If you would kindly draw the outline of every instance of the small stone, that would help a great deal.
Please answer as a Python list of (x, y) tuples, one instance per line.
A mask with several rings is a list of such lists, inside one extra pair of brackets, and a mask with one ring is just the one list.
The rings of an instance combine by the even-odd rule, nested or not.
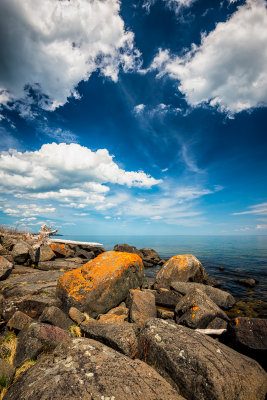
[(75, 307), (71, 307), (69, 310), (69, 317), (75, 322), (79, 325), (86, 319), (85, 315), (76, 308)]
[(8, 322), (7, 325), (10, 329), (15, 329), (20, 331), (21, 330), (30, 324), (33, 320), (33, 319), (24, 313), (20, 311), (16, 311)]

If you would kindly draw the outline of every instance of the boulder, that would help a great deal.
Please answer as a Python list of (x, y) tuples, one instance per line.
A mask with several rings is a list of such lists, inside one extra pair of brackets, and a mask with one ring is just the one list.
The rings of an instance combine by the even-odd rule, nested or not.
[(36, 249), (32, 247), (31, 247), (30, 251), (30, 255), (31, 259), (34, 264), (38, 264), (39, 262), (48, 261), (49, 261), (55, 258), (56, 256), (54, 252), (52, 250), (50, 246), (51, 245), (45, 244)]
[(96, 257), (95, 256), (95, 255), (93, 251), (91, 251), (89, 252), (83, 249), (79, 249), (76, 253), (76, 257), (78, 257), (84, 260), (90, 260)]
[(1, 378), (0, 390), (1, 392), (2, 387), (8, 386), (12, 381), (15, 373), (15, 368), (12, 366), (6, 361), (0, 358), (0, 380)]
[(61, 299), (64, 310), (68, 311), (70, 307), (74, 306), (83, 312), (87, 312), (92, 317), (105, 313), (119, 304), (127, 297), (129, 290), (141, 286), (144, 276), (144, 271), (142, 261), (138, 255), (122, 252), (110, 251), (101, 254), (83, 266), (72, 271), (66, 273), (59, 278), (57, 286), (57, 296)]
[(206, 328), (209, 323), (215, 318), (218, 317), (223, 319), (227, 321), (228, 317), (205, 293), (198, 289), (191, 289), (178, 303), (175, 309), (175, 319), (177, 324), (184, 325), (191, 328)]
[(14, 246), (11, 253), (15, 263), (22, 264), (26, 262), (29, 256), (29, 245), (26, 243), (22, 241), (18, 241)]
[(69, 316), (73, 321), (79, 325), (84, 321), (85, 321), (86, 318), (84, 314), (76, 308), (75, 307), (71, 307), (69, 310)]
[(162, 287), (169, 288), (172, 282), (180, 281), (183, 282), (192, 282), (205, 283), (208, 278), (204, 268), (198, 259), (194, 256), (190, 254), (184, 255), (178, 255), (171, 258), (165, 263), (156, 276), (156, 280), (154, 286), (155, 289)]
[(53, 270), (61, 270), (66, 271), (75, 269), (79, 267), (85, 263), (85, 260), (81, 258), (77, 257), (73, 258), (69, 258), (71, 259), (65, 258), (66, 259), (59, 258), (51, 261), (47, 261), (39, 262), (36, 268), (39, 270), (49, 271)]
[(157, 306), (169, 308), (169, 309), (174, 310), (177, 304), (183, 296), (181, 294), (173, 290), (171, 290), (164, 288), (160, 288), (154, 291), (156, 303)]
[(25, 361), (30, 359), (35, 358), (43, 351), (51, 351), (58, 345), (64, 341), (69, 340), (70, 336), (68, 333), (58, 327), (46, 324), (34, 322), (22, 330), (17, 337), (17, 346), (13, 363), (15, 367), (21, 366)]
[(120, 315), (100, 314), (98, 318), (98, 321), (109, 323), (121, 323), (121, 324), (128, 320), (128, 315)]
[(138, 331), (137, 327), (133, 324), (127, 322), (123, 323), (118, 323), (115, 321), (109, 323), (101, 321), (96, 321), (94, 322), (86, 323), (82, 323), (80, 326), (82, 332), (85, 337), (96, 340), (131, 358), (135, 358), (138, 352), (138, 342), (137, 335)]
[(123, 252), (131, 253), (136, 254), (142, 259), (143, 259), (143, 253), (134, 246), (133, 246), (126, 244), (116, 244), (113, 249), (114, 251)]
[(58, 243), (51, 243), (50, 246), (51, 250), (53, 251), (57, 258), (58, 257), (62, 257), (66, 258), (69, 257), (73, 257), (75, 253), (74, 252), (74, 251), (70, 249), (67, 245)]
[(179, 388), (181, 395), (190, 400), (264, 400), (267, 388), (267, 374), (256, 361), (236, 352), (227, 346), (207, 336), (169, 321), (156, 319), (152, 319), (146, 322), (140, 333), (140, 347), (143, 348), (143, 343), (149, 343), (146, 347), (146, 360), (148, 364), (153, 366), (160, 374)]
[(129, 296), (127, 300), (127, 304), (129, 308), (129, 320), (136, 323), (137, 325), (142, 326), (147, 319), (156, 317), (157, 313), (155, 301), (155, 297), (152, 292), (137, 290), (133, 290), (133, 289), (129, 291)]
[(122, 302), (119, 306), (114, 308), (110, 310), (109, 310), (107, 314), (110, 315), (116, 315), (120, 316), (123, 315), (125, 315), (123, 316), (128, 315), (129, 311), (129, 310), (126, 306), (125, 302)]
[(258, 282), (256, 279), (250, 278), (246, 278), (248, 279), (239, 279), (235, 280), (235, 282), (247, 287), (251, 288), (255, 287)]
[(160, 261), (161, 261), (160, 257), (157, 252), (153, 249), (149, 248), (144, 248), (140, 249), (140, 251), (142, 254), (143, 263), (145, 268), (153, 266), (159, 265)]
[(171, 288), (179, 293), (183, 295), (187, 294), (189, 290), (197, 288), (198, 289), (205, 293), (211, 300), (221, 308), (225, 310), (230, 309), (235, 304), (235, 300), (233, 296), (229, 293), (213, 287), (211, 286), (198, 283), (184, 282), (172, 282), (171, 284)]
[(58, 327), (64, 330), (68, 330), (73, 324), (72, 320), (65, 314), (62, 310), (55, 306), (49, 306), (44, 309), (39, 319), (40, 322), (47, 323)]
[(228, 322), (222, 318), (216, 317), (205, 327), (208, 329), (217, 329), (215, 330), (222, 329), (227, 329), (228, 327)]
[(19, 377), (17, 381), (12, 385), (5, 396), (5, 400), (21, 399), (26, 400), (45, 400), (49, 399), (58, 400), (88, 399), (107, 400), (127, 400), (131, 399), (140, 400), (182, 400), (175, 390), (155, 371), (140, 360), (133, 360), (98, 342), (91, 339), (81, 338), (75, 338), (58, 346), (54, 353), (38, 360), (36, 364)]
[(159, 307), (157, 307), (157, 317), (159, 318), (169, 320), (167, 319), (174, 320), (174, 315), (175, 317), (174, 311), (167, 310)]
[(254, 318), (242, 317), (238, 317), (231, 321), (229, 326), (229, 330), (227, 336), (227, 344), (229, 345), (238, 351), (256, 360), (267, 370), (267, 319)]
[(6, 259), (5, 257), (1, 256), (0, 257), (0, 281), (7, 279), (9, 275), (10, 275), (13, 268), (13, 264)]
[(14, 329), (20, 331), (26, 327), (32, 322), (33, 322), (33, 319), (26, 314), (20, 311), (16, 311), (8, 322), (7, 325), (10, 329)]

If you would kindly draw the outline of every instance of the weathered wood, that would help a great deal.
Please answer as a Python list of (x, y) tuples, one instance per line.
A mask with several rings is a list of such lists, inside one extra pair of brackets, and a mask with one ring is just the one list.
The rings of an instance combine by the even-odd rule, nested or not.
[(94, 242), (87, 242), (77, 241), (61, 239), (51, 239), (50, 237), (50, 241), (53, 242), (69, 244), (85, 245), (92, 246), (103, 246), (103, 244)]
[(195, 329), (195, 331), (201, 333), (209, 335), (220, 335), (226, 332), (228, 330), (226, 329)]

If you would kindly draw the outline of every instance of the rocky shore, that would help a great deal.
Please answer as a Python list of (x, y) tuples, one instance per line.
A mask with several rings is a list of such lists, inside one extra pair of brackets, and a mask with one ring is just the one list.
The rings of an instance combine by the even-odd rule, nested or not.
[[(229, 293), (218, 288), (218, 283), (208, 275), (203, 265), (193, 254), (179, 255), (163, 261), (153, 249), (140, 249), (124, 244), (117, 244), (112, 252), (98, 246), (53, 243), (52, 239), (36, 247), (33, 237), (0, 233), (0, 311), (1, 315), (0, 354), (0, 399), (11, 400), (77, 400), (136, 400), (265, 400), (267, 390), (267, 320), (258, 318), (234, 317), (235, 298)], [(145, 268), (161, 266), (155, 280), (146, 279)], [(254, 282), (242, 282), (250, 286)]]

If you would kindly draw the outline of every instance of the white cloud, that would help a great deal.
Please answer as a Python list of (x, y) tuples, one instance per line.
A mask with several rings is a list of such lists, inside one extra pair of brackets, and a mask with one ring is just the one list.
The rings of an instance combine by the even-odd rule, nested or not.
[[(69, 96), (79, 97), (76, 87), (80, 81), (87, 80), (93, 72), (98, 70), (105, 76), (115, 81), (118, 79), (118, 72), (121, 67), (125, 72), (135, 68), (138, 62), (139, 52), (135, 50), (133, 42), (134, 36), (132, 32), (126, 29), (120, 14), (120, 0), (77, 0), (73, 1), (63, 0), (44, 0), (40, 2), (33, 0), (1, 0), (0, 5), (0, 57), (2, 61), (0, 68), (0, 100), (4, 105), (9, 101), (25, 99), (25, 88), (34, 87), (39, 97), (39, 105), (46, 109), (53, 109), (64, 104)], [(25, 105), (31, 105), (26, 100)]]
[(106, 216), (103, 218), (107, 219), (111, 219), (111, 217), (110, 216)]
[(157, 215), (150, 218), (153, 220), (160, 220), (163, 218), (161, 216), (157, 216)]
[[(143, 172), (126, 171), (118, 167), (113, 158), (106, 149), (101, 149), (94, 152), (77, 144), (54, 143), (43, 145), (39, 151), (18, 152), (14, 150), (7, 152), (3, 152), (0, 156), (0, 189), (2, 193), (12, 194), (17, 199), (26, 199), (43, 201), (51, 200), (59, 202), (62, 206), (71, 208), (82, 209), (89, 207), (99, 210), (104, 210), (114, 206), (113, 202), (106, 198), (110, 190), (109, 184), (115, 184), (148, 189), (155, 185), (159, 184), (162, 180), (157, 180)], [(21, 216), (33, 216), (39, 213), (36, 205), (31, 205)], [(7, 214), (21, 215), (20, 206), (8, 208)], [(46, 208), (48, 212), (52, 212), (51, 206)], [(42, 208), (40, 212), (46, 212)]]
[(142, 104), (140, 104), (134, 107), (134, 114), (152, 118), (156, 116), (157, 117), (161, 117), (167, 114), (177, 114), (181, 112), (181, 108), (172, 107), (174, 106), (163, 104), (165, 103), (161, 103), (153, 107)]
[[(191, 6), (196, 0), (163, 0), (163, 1), (167, 7), (173, 10), (178, 14), (181, 10), (182, 8), (186, 8)], [(149, 13), (151, 6), (153, 6), (156, 2), (156, 0), (145, 0), (143, 4), (143, 8), (145, 8)]]
[[(3, 210), (4, 213), (10, 216), (15, 216), (30, 217), (37, 216), (41, 214), (45, 215), (49, 213), (53, 213), (56, 211), (55, 207), (42, 207), (35, 204), (25, 204), (21, 205), (17, 205), (16, 209), (7, 208)], [(23, 220), (24, 221), (29, 221), (34, 219), (36, 218), (28, 218)]]
[(145, 109), (145, 105), (143, 104), (138, 104), (140, 105), (136, 105), (134, 108), (134, 112), (137, 114), (139, 114)]
[(77, 216), (81, 216), (79, 217), (91, 215), (88, 213), (75, 213), (72, 215)]
[(267, 224), (260, 224), (256, 226), (257, 231), (258, 230), (262, 230), (266, 229), (267, 231)]
[(236, 212), (232, 214), (234, 215), (243, 215), (248, 214), (263, 215), (267, 215), (267, 202), (263, 203), (262, 203), (248, 207), (248, 210), (247, 210), (240, 212)]
[(238, 7), (237, 11), (225, 22), (218, 23), (215, 29), (207, 35), (203, 35), (200, 46), (192, 45), (192, 49), (180, 57), (172, 55), (169, 51), (160, 49), (150, 66), (150, 70), (157, 69), (159, 78), (165, 74), (174, 79), (180, 81), (178, 88), (185, 96), (188, 103), (192, 106), (197, 106), (207, 102), (212, 106), (218, 106), (220, 110), (233, 114), (244, 110), (267, 105), (267, 17), (266, 2), (262, 0), (247, 0), (246, 4)]

